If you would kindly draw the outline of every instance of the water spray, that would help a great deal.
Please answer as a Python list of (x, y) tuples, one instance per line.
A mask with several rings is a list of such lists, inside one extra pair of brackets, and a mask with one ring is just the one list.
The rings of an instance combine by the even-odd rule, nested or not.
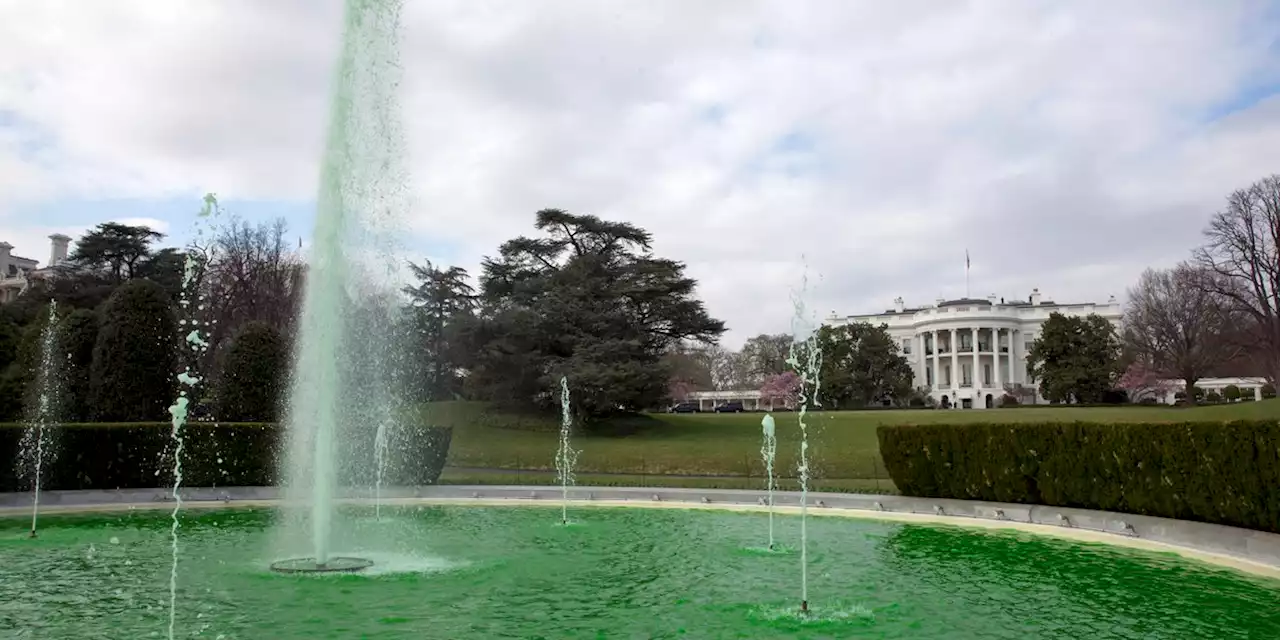
[(767, 482), (766, 486), (767, 494), (768, 520), (768, 549), (773, 551), (775, 547), (774, 538), (774, 493), (775, 483), (773, 473), (773, 468), (776, 455), (777, 441), (776, 436), (775, 421), (771, 414), (766, 414), (762, 420), (762, 443), (761, 454), (765, 465)]
[(562, 417), (559, 446), (555, 460), (556, 467), (562, 488), (562, 524), (567, 524), (568, 487), (575, 482), (572, 470), (578, 454), (570, 445), (570, 439), (572, 424), (572, 418), (569, 388), (567, 378), (562, 376), (560, 383), (561, 389), (561, 407)]

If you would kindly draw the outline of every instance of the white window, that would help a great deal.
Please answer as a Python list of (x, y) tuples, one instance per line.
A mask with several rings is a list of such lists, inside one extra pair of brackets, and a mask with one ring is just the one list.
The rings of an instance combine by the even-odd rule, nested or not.
[(904, 338), (902, 341), (902, 350), (903, 354), (910, 355), (912, 352), (912, 343), (914, 340), (914, 338)]
[(992, 384), (992, 368), (991, 364), (984, 364), (984, 380), (983, 384), (988, 386)]

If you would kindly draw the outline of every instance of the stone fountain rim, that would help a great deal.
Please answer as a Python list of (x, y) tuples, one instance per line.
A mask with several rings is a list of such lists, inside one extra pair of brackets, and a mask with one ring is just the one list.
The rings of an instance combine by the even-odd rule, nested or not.
[[(949, 525), (988, 530), (1011, 530), (1084, 542), (1164, 552), (1273, 579), (1280, 579), (1280, 534), (1199, 522), (1090, 510), (1036, 505), (882, 495), (809, 492), (809, 515), (834, 516), (908, 523)], [(568, 495), (573, 506), (689, 509), (756, 512), (768, 509), (759, 502), (768, 494), (758, 490), (620, 487), (571, 487)], [(442, 485), (417, 487), (392, 487), (384, 490), (383, 503), (393, 505), (559, 506), (562, 489), (551, 486)], [(141, 509), (171, 509), (174, 505), (169, 488), (104, 491), (53, 491), (41, 493), (41, 513), (56, 514), (122, 511)], [(276, 487), (192, 488), (182, 491), (184, 508), (239, 508), (280, 506)], [(30, 492), (24, 493), (0, 493), (0, 518), (30, 514)], [(799, 514), (800, 493), (775, 491), (775, 512), (785, 514)], [(340, 502), (358, 504), (372, 502), (370, 493), (350, 492)]]

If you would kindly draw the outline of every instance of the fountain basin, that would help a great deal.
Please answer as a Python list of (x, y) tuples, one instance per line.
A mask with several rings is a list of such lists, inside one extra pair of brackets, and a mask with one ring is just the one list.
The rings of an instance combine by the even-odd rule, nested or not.
[[(799, 616), (797, 520), (784, 506), (776, 526), (781, 551), (766, 551), (766, 517), (757, 505), (733, 504), (725, 492), (707, 492), (712, 502), (680, 504), (668, 489), (661, 508), (614, 508), (622, 503), (596, 487), (597, 500), (571, 505), (571, 527), (560, 527), (558, 505), (549, 500), (402, 498), (377, 520), (367, 503), (342, 506), (355, 529), (337, 537), (339, 555), (368, 558), (375, 564), (360, 573), (325, 576), (273, 574), (269, 535), (280, 509), (266, 506), (230, 508), (220, 500), (188, 512), (183, 521), (177, 627), (212, 637), (413, 637), (417, 638), (556, 637), (854, 637), (866, 634), (886, 638), (1167, 637), (1280, 636), (1272, 613), (1280, 603), (1280, 579), (1254, 576), (1166, 553), (1003, 530), (939, 525), (936, 513), (882, 515), (902, 521), (817, 517), (809, 521), (811, 616)], [(0, 558), (7, 570), (0, 586), (0, 620), (60, 637), (94, 637), (106, 615), (121, 636), (145, 637), (167, 620), (167, 514), (162, 509), (76, 513), (54, 506), (37, 540), (28, 540), (22, 518), (0, 518)], [(1136, 544), (1143, 540), (1075, 529), (1072, 535), (1108, 536)], [(810, 510), (821, 516), (846, 511), (834, 506)], [(497, 495), (501, 488), (465, 489)]]

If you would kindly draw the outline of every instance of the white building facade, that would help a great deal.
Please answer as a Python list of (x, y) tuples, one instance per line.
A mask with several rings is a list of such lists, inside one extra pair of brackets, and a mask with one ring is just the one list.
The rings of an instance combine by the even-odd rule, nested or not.
[(915, 387), (925, 390), (938, 407), (993, 408), (999, 405), (1008, 385), (1021, 385), (1029, 395), (1019, 401), (1045, 402), (1034, 389), (1038, 384), (1027, 373), (1027, 357), (1031, 344), (1038, 338), (1042, 324), (1055, 312), (1070, 316), (1100, 315), (1118, 328), (1123, 314), (1120, 303), (1112, 296), (1106, 303), (1060, 304), (1044, 300), (1037, 289), (1027, 299), (1007, 302), (993, 295), (985, 299), (937, 300), (932, 306), (908, 308), (901, 297), (895, 300), (895, 308), (878, 314), (829, 317), (824, 324), (836, 326), (863, 322), (876, 326), (885, 324), (912, 368)]
[(60, 233), (49, 236), (51, 243), (49, 263), (42, 269), (38, 267), (38, 260), (12, 255), (13, 245), (7, 242), (0, 241), (0, 303), (10, 302), (17, 299), (30, 285), (31, 281), (44, 276), (49, 268), (60, 264), (66, 261), (71, 238)]

